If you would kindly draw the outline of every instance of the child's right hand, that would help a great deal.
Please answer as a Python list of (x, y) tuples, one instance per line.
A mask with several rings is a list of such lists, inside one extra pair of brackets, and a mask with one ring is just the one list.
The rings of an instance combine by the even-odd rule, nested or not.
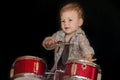
[(44, 45), (47, 47), (52, 47), (56, 45), (54, 44), (58, 43), (53, 39), (47, 39), (46, 41), (45, 39)]

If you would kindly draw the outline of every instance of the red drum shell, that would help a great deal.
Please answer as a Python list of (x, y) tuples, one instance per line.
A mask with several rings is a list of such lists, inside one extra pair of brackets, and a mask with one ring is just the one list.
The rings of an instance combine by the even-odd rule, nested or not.
[(66, 65), (65, 74), (64, 72), (64, 77), (75, 77), (87, 79), (90, 80), (88, 79), (93, 80), (97, 80), (97, 75), (98, 71), (97, 64), (96, 64), (92, 62), (81, 60), (74, 60), (72, 61), (68, 61), (68, 63)]
[(14, 78), (23, 76), (27, 75), (28, 76), (33, 75), (39, 77), (44, 77), (45, 75), (46, 67), (47, 67), (45, 62), (40, 58), (33, 56), (23, 56), (18, 58), (17, 58), (13, 65), (14, 67)]

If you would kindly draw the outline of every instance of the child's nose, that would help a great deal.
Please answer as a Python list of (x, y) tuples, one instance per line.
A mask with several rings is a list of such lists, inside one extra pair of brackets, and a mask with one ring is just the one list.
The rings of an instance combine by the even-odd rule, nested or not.
[(68, 27), (69, 25), (68, 21), (67, 23), (66, 21), (64, 24), (65, 27)]

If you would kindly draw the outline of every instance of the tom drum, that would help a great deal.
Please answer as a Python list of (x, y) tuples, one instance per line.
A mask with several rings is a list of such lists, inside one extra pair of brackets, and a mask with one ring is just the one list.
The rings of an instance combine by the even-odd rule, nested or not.
[(86, 60), (70, 60), (72, 61), (68, 61), (66, 65), (65, 73), (64, 74), (64, 80), (97, 80), (97, 75), (99, 71), (99, 66), (96, 64), (92, 62), (90, 62)]
[(32, 56), (23, 56), (18, 58), (17, 58), (13, 64), (12, 70), (11, 74), (13, 79), (16, 80), (44, 80), (45, 73), (47, 66), (44, 60), (38, 57)]

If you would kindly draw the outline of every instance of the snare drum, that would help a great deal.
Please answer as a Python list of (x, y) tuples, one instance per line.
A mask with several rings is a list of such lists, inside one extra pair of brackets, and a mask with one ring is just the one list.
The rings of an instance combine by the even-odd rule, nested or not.
[(33, 56), (24, 56), (17, 58), (13, 64), (13, 71), (14, 69), (13, 78), (15, 80), (43, 80), (45, 75), (45, 73), (47, 66), (44, 60), (40, 58)]
[(91, 62), (84, 60), (72, 60), (67, 62), (65, 71), (64, 76), (64, 80), (97, 80), (98, 69), (98, 65), (92, 62)]

